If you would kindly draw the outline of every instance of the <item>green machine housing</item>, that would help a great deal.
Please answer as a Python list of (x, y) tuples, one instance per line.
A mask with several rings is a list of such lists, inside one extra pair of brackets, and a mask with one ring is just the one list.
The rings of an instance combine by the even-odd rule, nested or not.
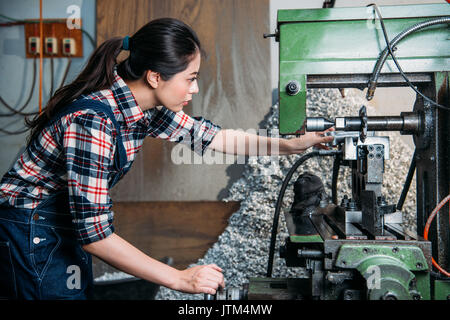
[[(372, 7), (360, 7), (356, 8), (346, 8), (283, 10), (278, 11), (276, 38), (279, 42), (279, 100), (280, 134), (296, 134), (302, 130), (307, 114), (306, 96), (308, 88), (344, 88), (348, 87), (365, 88), (380, 53), (386, 46), (379, 21)], [(444, 28), (429, 28), (407, 37), (399, 44), (395, 53), (404, 71), (413, 75), (447, 72), (449, 68), (450, 43), (448, 29)], [(450, 6), (446, 4), (431, 4), (427, 5), (392, 6), (380, 7), (390, 39), (408, 27), (431, 18), (450, 16)], [(387, 60), (382, 70), (382, 74), (392, 74), (390, 78), (380, 79), (379, 86), (405, 86), (391, 58)], [(293, 91), (289, 91), (289, 84), (297, 84)]]
[[(450, 299), (450, 281), (433, 277), (432, 256), (446, 270), (450, 270), (450, 246), (448, 204), (438, 215), (430, 230), (429, 242), (422, 238), (426, 220), (438, 203), (449, 194), (450, 168), (450, 111), (443, 109), (434, 108), (418, 95), (411, 110), (420, 120), (419, 129), (412, 133), (416, 148), (414, 158), (417, 183), (417, 235), (407, 235), (394, 232), (387, 236), (376, 235), (361, 237), (348, 236), (342, 227), (342, 209), (338, 204), (319, 209), (313, 214), (296, 218), (292, 209), (284, 212), (289, 233), (280, 255), (286, 259), (287, 267), (303, 267), (304, 275), (294, 279), (250, 278), (248, 289), (248, 299), (296, 299), (300, 297), (319, 299)], [(277, 30), (274, 35), (279, 44), (279, 134), (300, 134), (304, 132), (308, 115), (307, 96), (308, 88), (367, 88), (375, 65), (386, 45), (379, 19), (373, 7), (346, 8), (278, 10)], [(404, 38), (395, 46), (395, 55), (403, 70), (414, 85), (431, 100), (449, 107), (450, 36), (448, 24), (423, 29)], [(450, 16), (450, 5), (442, 4), (379, 7), (390, 40), (407, 28), (430, 19)], [(392, 60), (388, 58), (382, 69), (377, 83), (379, 87), (398, 87), (407, 85)], [(362, 289), (354, 282), (368, 283), (372, 275), (374, 266), (379, 271), (380, 289)]]

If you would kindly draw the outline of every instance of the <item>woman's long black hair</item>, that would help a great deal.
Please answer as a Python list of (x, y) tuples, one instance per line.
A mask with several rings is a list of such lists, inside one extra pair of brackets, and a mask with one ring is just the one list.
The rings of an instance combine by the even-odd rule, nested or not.
[[(160, 73), (162, 79), (166, 81), (176, 74), (186, 69), (189, 63), (201, 49), (200, 42), (195, 32), (187, 25), (181, 21), (171, 18), (162, 18), (151, 21), (129, 38), (129, 57), (120, 63), (117, 67), (118, 74), (125, 80), (137, 80), (143, 77), (147, 69)], [(123, 38), (117, 37), (103, 42), (92, 54), (85, 67), (73, 82), (58, 89), (45, 106), (41, 114), (32, 119), (26, 119), (27, 125), (32, 129), (28, 141), (29, 143), (38, 136), (49, 120), (62, 108), (83, 94), (88, 94), (111, 87), (114, 81), (114, 69), (117, 57), (122, 50)]]

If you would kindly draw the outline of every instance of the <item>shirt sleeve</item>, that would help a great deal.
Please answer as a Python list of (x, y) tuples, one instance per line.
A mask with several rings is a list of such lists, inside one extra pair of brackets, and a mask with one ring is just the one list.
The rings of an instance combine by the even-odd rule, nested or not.
[(113, 140), (113, 125), (109, 118), (103, 117), (93, 111), (83, 110), (69, 116), (71, 122), (65, 131), (63, 137), (63, 148), (66, 158), (67, 178), (70, 210), (72, 215), (72, 221), (77, 233), (77, 239), (80, 244), (88, 244), (105, 238), (114, 232), (113, 222), (112, 201), (109, 195), (108, 176), (112, 169), (114, 151), (115, 147)]
[(221, 127), (202, 117), (192, 117), (186, 114), (182, 111), (176, 113), (164, 107), (158, 107), (151, 110), (153, 113), (149, 120), (148, 134), (153, 137), (189, 145), (192, 150), (200, 155), (203, 155), (206, 149), (216, 135), (221, 129)]

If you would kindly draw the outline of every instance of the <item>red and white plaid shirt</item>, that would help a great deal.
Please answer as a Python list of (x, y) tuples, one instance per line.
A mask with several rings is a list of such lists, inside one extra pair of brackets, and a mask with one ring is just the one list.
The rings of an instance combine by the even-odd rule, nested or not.
[[(34, 209), (46, 198), (64, 188), (68, 188), (70, 209), (73, 219), (73, 223), (78, 235), (78, 241), (82, 244), (94, 242), (104, 238), (113, 233), (113, 215), (108, 183), (113, 180), (118, 173), (114, 168), (114, 157), (116, 146), (115, 129), (111, 120), (93, 110), (85, 109), (64, 116), (42, 131), (36, 139), (30, 143), (11, 168), (3, 177), (0, 183), (0, 203), (6, 203), (17, 208)], [(158, 107), (142, 112), (130, 90), (120, 76), (115, 73), (115, 81), (110, 89), (98, 91), (83, 97), (100, 101), (110, 106), (117, 121), (120, 125), (121, 136), (127, 155), (127, 164), (122, 172), (127, 173), (143, 143), (144, 138), (148, 136), (187, 144), (196, 152), (202, 155), (207, 147), (221, 128), (202, 117), (191, 117), (182, 112), (175, 113), (164, 107)]]

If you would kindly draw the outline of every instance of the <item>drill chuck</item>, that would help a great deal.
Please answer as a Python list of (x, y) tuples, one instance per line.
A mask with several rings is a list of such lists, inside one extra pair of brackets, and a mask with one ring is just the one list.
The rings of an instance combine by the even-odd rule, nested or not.
[(308, 117), (306, 120), (306, 131), (323, 131), (334, 126), (334, 122), (322, 117)]

